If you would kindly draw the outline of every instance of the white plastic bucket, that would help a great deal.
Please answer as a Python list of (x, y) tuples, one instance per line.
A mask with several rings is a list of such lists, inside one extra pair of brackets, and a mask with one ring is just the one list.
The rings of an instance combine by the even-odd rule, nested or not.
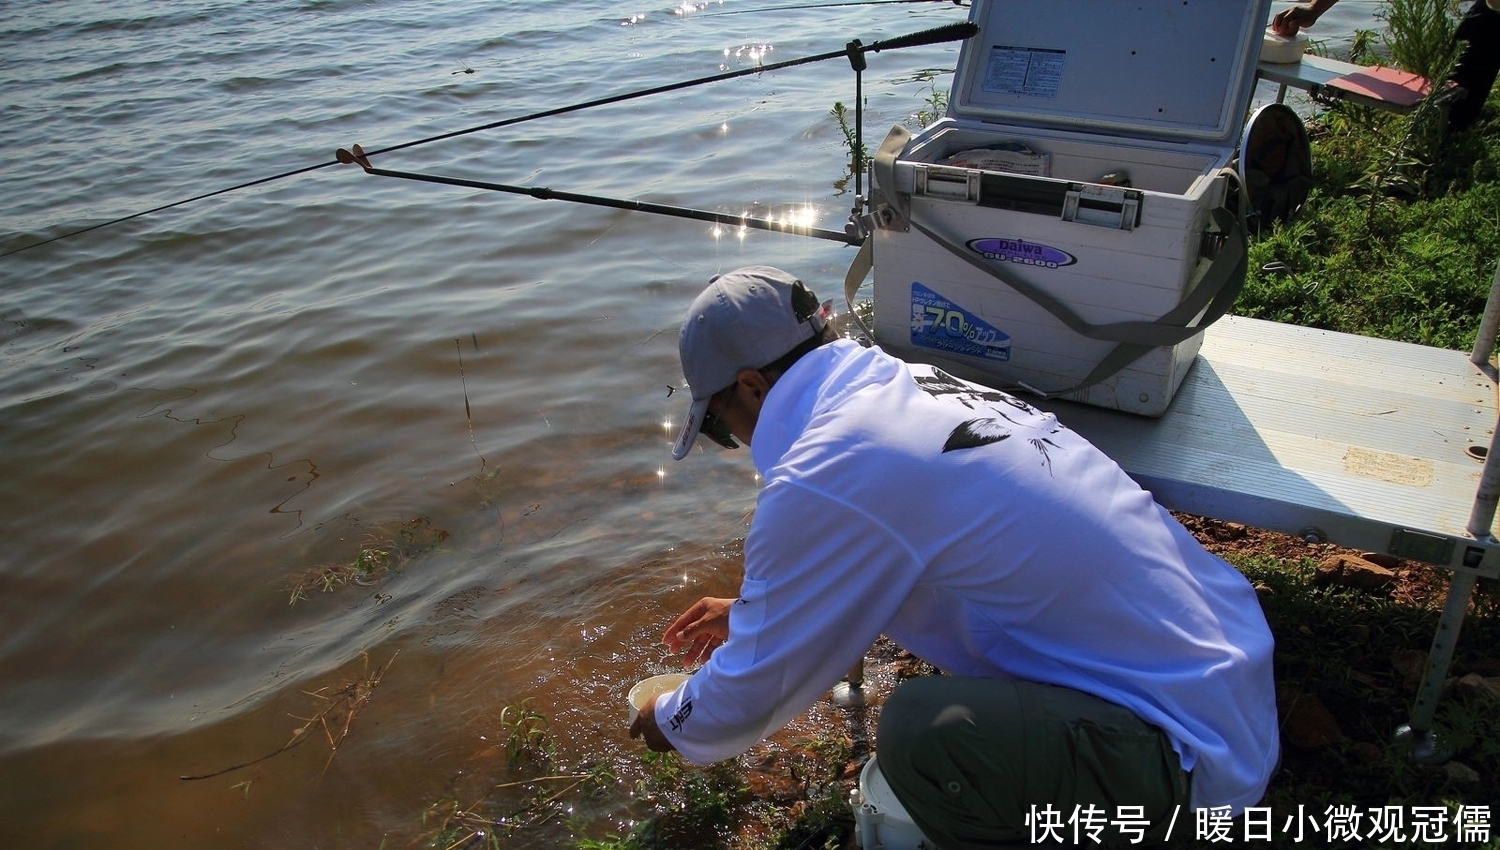
[(937, 845), (926, 838), (894, 795), (878, 766), (876, 758), (873, 754), (861, 771), (854, 807), (855, 823), (855, 841), (862, 850), (938, 850)]

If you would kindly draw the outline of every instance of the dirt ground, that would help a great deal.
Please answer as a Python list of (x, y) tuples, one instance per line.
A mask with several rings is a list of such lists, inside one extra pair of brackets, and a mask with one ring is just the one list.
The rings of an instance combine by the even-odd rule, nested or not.
[(1174, 516), (1209, 550), (1231, 561), (1237, 556), (1266, 556), (1293, 561), (1306, 558), (1319, 562), (1332, 555), (1343, 553), (1359, 555), (1393, 570), (1398, 578), (1388, 594), (1394, 602), (1417, 607), (1441, 606), (1446, 583), (1439, 571), (1420, 564), (1413, 564), (1379, 553), (1362, 552), (1325, 543), (1311, 543), (1290, 535), (1218, 520), (1174, 512)]

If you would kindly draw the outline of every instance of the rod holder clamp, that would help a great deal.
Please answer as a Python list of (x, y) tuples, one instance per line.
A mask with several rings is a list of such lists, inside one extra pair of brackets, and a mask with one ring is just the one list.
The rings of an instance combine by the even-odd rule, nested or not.
[(846, 46), (846, 54), (850, 62), (852, 69), (856, 72), (863, 72), (867, 67), (865, 52), (865, 48), (859, 39), (852, 39)]
[(352, 147), (352, 151), (339, 148), (336, 152), (336, 160), (343, 164), (358, 164), (367, 172), (374, 171), (361, 145), (355, 143)]

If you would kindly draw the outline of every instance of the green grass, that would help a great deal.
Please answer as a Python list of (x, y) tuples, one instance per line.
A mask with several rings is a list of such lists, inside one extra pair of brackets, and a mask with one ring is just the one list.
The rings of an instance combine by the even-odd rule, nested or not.
[[(1250, 268), (1244, 292), (1233, 310), (1238, 315), (1461, 350), (1470, 349), (1495, 270), (1500, 230), (1500, 137), (1495, 116), (1500, 104), (1493, 91), (1482, 122), (1466, 133), (1448, 134), (1443, 130), (1441, 108), (1435, 97), (1407, 116), (1340, 103), (1327, 107), (1307, 122), (1316, 184), (1301, 210), (1290, 221), (1260, 230), (1250, 247)], [(1430, 25), (1415, 36), (1390, 39), (1390, 61), (1406, 53), (1418, 53), (1442, 69), (1452, 58), (1426, 42), (1447, 38), (1441, 29)], [(1434, 0), (1397, 0), (1387, 8), (1388, 21), (1428, 20), (1417, 7), (1433, 6)]]

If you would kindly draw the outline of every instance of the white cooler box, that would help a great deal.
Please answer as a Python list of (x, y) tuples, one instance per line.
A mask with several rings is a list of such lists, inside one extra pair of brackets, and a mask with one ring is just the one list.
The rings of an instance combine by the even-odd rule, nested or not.
[(1205, 326), (1231, 304), (1244, 279), (1244, 230), (1223, 208), (1234, 150), (1249, 106), (1270, 0), (1236, 3), (1221, 0), (974, 0), (970, 19), (982, 29), (962, 47), (946, 116), (902, 146), (897, 127), (872, 169), (875, 342), (902, 358), (931, 363), (987, 385), (1035, 392), (1150, 416), (1163, 414), (1197, 353)]

